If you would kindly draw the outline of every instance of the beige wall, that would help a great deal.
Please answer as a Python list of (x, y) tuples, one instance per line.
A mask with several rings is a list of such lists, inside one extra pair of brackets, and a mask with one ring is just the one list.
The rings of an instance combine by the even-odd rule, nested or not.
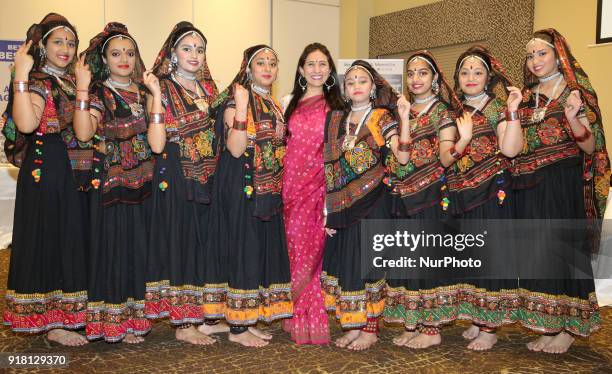
[[(596, 46), (592, 46), (595, 42), (596, 14), (597, 0), (584, 0), (579, 2), (572, 0), (535, 0), (534, 23), (534, 29), (553, 27), (560, 31), (570, 43), (572, 51), (589, 76), (592, 84), (598, 95), (609, 148), (612, 148), (612, 71), (609, 66), (612, 62), (612, 44)], [(341, 41), (340, 58), (369, 57), (369, 18), (375, 16), (436, 2), (440, 0), (341, 0)]]

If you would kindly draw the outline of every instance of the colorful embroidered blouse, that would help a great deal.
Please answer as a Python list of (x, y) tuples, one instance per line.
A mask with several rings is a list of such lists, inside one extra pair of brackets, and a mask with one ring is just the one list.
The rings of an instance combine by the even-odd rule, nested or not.
[[(415, 127), (411, 129), (412, 140), (409, 160), (406, 165), (400, 165), (393, 154), (389, 154), (388, 166), (393, 188), (391, 193), (401, 199), (404, 205), (406, 214), (412, 215), (427, 208), (440, 203), (446, 194), (441, 192), (446, 188), (445, 177), (445, 170), (439, 159), (439, 137), (440, 131), (448, 127), (455, 126), (454, 115), (446, 103), (439, 101), (430, 107), (428, 111), (418, 118)], [(419, 114), (411, 110), (411, 118), (416, 118)]]
[[(208, 110), (202, 111), (180, 85), (170, 79), (162, 79), (160, 83), (162, 95), (162, 101), (166, 110), (165, 122), (166, 126), (167, 142), (177, 144), (180, 152), (180, 162), (184, 177), (187, 182), (187, 196), (189, 200), (195, 200), (202, 203), (209, 203), (211, 183), (209, 183), (214, 173), (219, 155), (215, 132), (214, 120), (210, 116)], [(201, 87), (205, 94), (205, 99), (208, 109), (214, 100), (213, 90), (204, 83)]]
[[(582, 163), (582, 152), (574, 140), (570, 126), (564, 112), (565, 103), (571, 91), (567, 86), (558, 98), (551, 101), (547, 108), (543, 119), (534, 121), (535, 93), (528, 89), (523, 89), (523, 101), (520, 106), (521, 122), (524, 139), (524, 145), (522, 150), (513, 161), (513, 187), (518, 188), (527, 188), (537, 184), (540, 178), (538, 172), (543, 168), (561, 162), (566, 162), (572, 164)], [(549, 99), (540, 93), (539, 108), (543, 108)], [(578, 116), (584, 116), (584, 112), (580, 112)]]
[[(249, 102), (247, 110), (247, 148), (243, 155), (245, 162), (243, 169), (245, 186), (244, 191), (246, 196), (254, 202), (253, 215), (263, 219), (267, 219), (280, 212), (282, 205), (281, 189), (284, 169), (283, 162), (286, 150), (285, 141), (285, 127), (283, 114), (279, 103), (272, 96), (264, 97), (249, 90)], [(233, 100), (229, 100), (226, 106), (234, 106)]]
[[(466, 148), (463, 157), (457, 161), (448, 172), (448, 186), (451, 196), (452, 210), (454, 214), (460, 214), (468, 211), (495, 197), (501, 198), (503, 189), (510, 183), (509, 177), (504, 175), (504, 171), (510, 168), (510, 160), (502, 154), (499, 148), (499, 143), (497, 135), (497, 128), (499, 123), (505, 120), (505, 103), (500, 98), (493, 98), (488, 101), (482, 109), (475, 112), (472, 117), (473, 125), (472, 139)], [(475, 108), (464, 104), (465, 111), (472, 113)]]
[[(45, 104), (39, 125), (34, 134), (39, 135), (59, 133), (66, 145), (74, 177), (80, 190), (87, 190), (90, 186), (93, 152), (93, 142), (81, 142), (76, 138), (72, 124), (73, 118), (76, 89), (72, 82), (39, 72), (35, 72), (31, 74), (29, 83), (30, 91), (39, 95), (45, 100)], [(36, 152), (38, 158), (44, 159), (44, 154)]]
[[(397, 122), (388, 110), (379, 108), (371, 111), (357, 135), (354, 147), (346, 152), (341, 148), (346, 132), (346, 119), (349, 114), (342, 111), (329, 112), (325, 132), (324, 157), (326, 184), (326, 196), (327, 226), (335, 228), (346, 227), (357, 222), (368, 214), (373, 204), (377, 201), (385, 172), (384, 162), (385, 152), (385, 140), (397, 126)], [(349, 127), (349, 134), (354, 133), (358, 125), (350, 122)]]
[(139, 87), (139, 94), (117, 88), (121, 97), (104, 85), (99, 85), (96, 89), (95, 94), (91, 95), (91, 107), (99, 111), (102, 115), (102, 122), (98, 124), (95, 139), (97, 150), (95, 157), (93, 185), (102, 182), (103, 205), (107, 206), (118, 203), (136, 204), (141, 202), (150, 195), (154, 162), (147, 138), (148, 121), (145, 115), (134, 116), (128, 105), (138, 103), (146, 109), (146, 93), (143, 86)]

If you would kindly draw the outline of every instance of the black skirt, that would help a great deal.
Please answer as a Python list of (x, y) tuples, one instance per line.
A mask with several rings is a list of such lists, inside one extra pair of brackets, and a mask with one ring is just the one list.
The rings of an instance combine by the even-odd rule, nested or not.
[(149, 244), (151, 199), (147, 198), (142, 202), (135, 204), (116, 203), (105, 207), (102, 203), (102, 188), (90, 191), (91, 203), (91, 251), (89, 265), (89, 300), (86, 333), (89, 340), (103, 339), (108, 342), (122, 341), (126, 334), (143, 335), (150, 331), (151, 324), (144, 314), (147, 253)]
[(172, 324), (177, 325), (187, 323), (201, 323), (206, 318), (213, 319), (223, 317), (222, 310), (225, 293), (225, 285), (211, 284), (204, 276), (216, 270), (207, 268), (215, 265), (207, 259), (207, 241), (209, 234), (210, 205), (193, 199), (204, 194), (194, 192), (195, 183), (185, 179), (180, 160), (180, 149), (178, 144), (167, 142), (164, 152), (156, 157), (156, 163), (153, 181), (152, 202), (152, 226), (147, 258), (147, 284), (145, 310), (147, 318), (169, 317)]
[(289, 263), (282, 210), (265, 220), (254, 216), (256, 200), (250, 200), (244, 192), (245, 182), (244, 165), (247, 159), (243, 156), (235, 159), (227, 149), (221, 155), (215, 176), (212, 199), (209, 234), (209, 248), (204, 259), (207, 263), (204, 276), (207, 281), (219, 285), (227, 283), (227, 298), (225, 308), (225, 318), (231, 325), (250, 325), (260, 321), (268, 322), (292, 316), (291, 283)]
[[(588, 278), (593, 276), (590, 260), (588, 235), (586, 231), (574, 233), (571, 239), (576, 252), (570, 260), (575, 262), (575, 267), (585, 272), (587, 276), (580, 279), (572, 279), (568, 271), (567, 261), (553, 261), (553, 259), (544, 259), (548, 271), (557, 271), (555, 279), (519, 279), (521, 295), (521, 323), (532, 330), (547, 333), (555, 333), (564, 330), (577, 335), (586, 336), (599, 328), (601, 322), (595, 295), (594, 280)], [(515, 217), (519, 219), (576, 219), (579, 225), (586, 217), (584, 200), (582, 159), (574, 158), (545, 167), (538, 172), (539, 183), (532, 187), (515, 191)]]
[[(325, 297), (325, 305), (328, 311), (334, 311), (339, 322), (344, 329), (363, 328), (367, 323), (367, 319), (377, 318), (382, 314), (384, 307), (384, 299), (385, 283), (384, 279), (376, 279), (370, 274), (362, 274), (361, 261), (361, 229), (360, 220), (350, 226), (338, 229), (333, 236), (326, 239), (321, 279)], [(383, 187), (375, 189), (379, 193), (368, 214), (361, 219), (391, 219), (391, 197), (389, 192)]]
[[(27, 154), (18, 175), (12, 244), (6, 297), (7, 307), (4, 313), (4, 323), (17, 332), (44, 332), (54, 328), (78, 329), (85, 326), (87, 297), (88, 214), (87, 193), (77, 191), (78, 186), (74, 179), (65, 143), (58, 133), (30, 137)], [(40, 178), (37, 183), (32, 173), (40, 169)]]

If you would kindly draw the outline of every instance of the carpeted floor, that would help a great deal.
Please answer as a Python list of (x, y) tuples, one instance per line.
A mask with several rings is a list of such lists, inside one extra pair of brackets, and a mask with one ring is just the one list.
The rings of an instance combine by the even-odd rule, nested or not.
[[(258, 349), (248, 349), (228, 341), (226, 335), (219, 336), (219, 342), (210, 347), (198, 347), (176, 341), (172, 330), (166, 322), (157, 323), (145, 342), (139, 345), (113, 344), (98, 342), (75, 348), (62, 346), (48, 341), (44, 335), (31, 336), (14, 334), (7, 327), (0, 327), (0, 352), (37, 353), (60, 353), (69, 355), (69, 366), (64, 371), (83, 373), (176, 373), (232, 373), (236, 372), (257, 373), (463, 373), (612, 373), (612, 308), (603, 308), (602, 313), (604, 324), (600, 331), (587, 340), (578, 340), (566, 355), (558, 355), (529, 352), (524, 345), (534, 337), (518, 327), (504, 328), (499, 335), (499, 341), (492, 351), (479, 353), (467, 350), (461, 332), (469, 324), (462, 322), (443, 329), (443, 345), (420, 351), (395, 347), (390, 340), (402, 330), (397, 327), (383, 327), (380, 342), (368, 351), (353, 352), (329, 346), (296, 346), (281, 329), (279, 323), (263, 327), (275, 336), (270, 346)], [(0, 313), (4, 308), (4, 298), (10, 250), (0, 250)], [(333, 337), (339, 336), (340, 331), (335, 323), (330, 320)], [(33, 372), (49, 372), (50, 369), (29, 369)]]

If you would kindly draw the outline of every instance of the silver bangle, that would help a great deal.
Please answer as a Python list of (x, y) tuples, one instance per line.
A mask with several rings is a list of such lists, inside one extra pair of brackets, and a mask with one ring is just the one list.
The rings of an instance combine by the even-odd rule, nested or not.
[(513, 121), (518, 120), (520, 119), (519, 112), (517, 111), (506, 111), (506, 121)]
[(89, 110), (90, 104), (89, 106), (90, 102), (89, 100), (81, 100), (77, 99), (76, 102), (76, 108), (74, 108), (81, 111), (85, 111)]
[(13, 82), (14, 92), (17, 93), (24, 93), (28, 92), (29, 86), (28, 81), (15, 81)]
[(160, 124), (165, 123), (165, 113), (150, 113), (151, 121), (152, 123), (156, 124)]

